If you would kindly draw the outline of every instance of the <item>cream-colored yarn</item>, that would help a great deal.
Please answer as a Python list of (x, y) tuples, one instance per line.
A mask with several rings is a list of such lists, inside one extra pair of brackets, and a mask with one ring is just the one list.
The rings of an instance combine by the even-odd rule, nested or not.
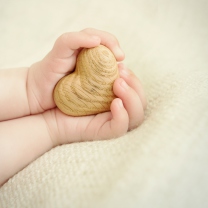
[(166, 1), (162, 0), (114, 1), (69, 1), (44, 1), (37, 0), (33, 2), (22, 0), (21, 4), (17, 1), (7, 1), (0, 3), (4, 9), (0, 14), (0, 23), (3, 31), (0, 35), (0, 66), (4, 67), (29, 65), (35, 61), (41, 59), (49, 51), (57, 36), (63, 32), (79, 30), (89, 26), (108, 31), (115, 34), (119, 40), (126, 54), (126, 63), (141, 79), (148, 97), (148, 105), (145, 121), (140, 127), (117, 139), (105, 141), (71, 144), (58, 147), (50, 151), (35, 161), (8, 181), (0, 190), (0, 208), (37, 208), (66, 208), (70, 207), (83, 208), (112, 208), (116, 207), (125, 208), (153, 208), (208, 208), (208, 202), (207, 196), (208, 190), (208, 155), (207, 151), (208, 143), (207, 129), (208, 125), (208, 83), (207, 2), (202, 0), (194, 1), (182, 0)]
[[(186, 72), (179, 75), (170, 74), (155, 81), (155, 77), (150, 77), (151, 85), (148, 89), (149, 93), (149, 104), (147, 112), (147, 117), (143, 125), (139, 128), (118, 139), (108, 141), (71, 144), (58, 147), (47, 153), (14, 177), (0, 190), (0, 204), (4, 207), (70, 207), (137, 207), (137, 205), (144, 207), (149, 207), (154, 204), (154, 207), (162, 207), (175, 205), (172, 207), (195, 207), (202, 204), (202, 202), (206, 202), (207, 198), (205, 193), (207, 185), (206, 176), (208, 159), (205, 154), (208, 142), (205, 132), (208, 124), (208, 115), (206, 110), (208, 102), (207, 94), (208, 90), (208, 71), (200, 72), (196, 71), (191, 74)], [(183, 196), (181, 201), (175, 200)], [(199, 191), (199, 186), (204, 192)]]

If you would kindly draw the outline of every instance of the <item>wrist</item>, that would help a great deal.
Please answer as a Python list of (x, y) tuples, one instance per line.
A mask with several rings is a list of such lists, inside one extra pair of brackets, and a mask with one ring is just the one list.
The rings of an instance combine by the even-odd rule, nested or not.
[(0, 72), (0, 121), (4, 121), (30, 115), (30, 112), (28, 104), (27, 93), (26, 84), (27, 86), (27, 76), (28, 68), (24, 67), (22, 68), (17, 68), (2, 70)]
[(53, 144), (51, 140), (51, 136), (50, 136), (45, 122), (42, 115), (38, 114), (33, 116), (28, 116), (17, 119), (13, 119), (6, 121), (0, 123), (0, 133), (1, 137), (0, 142), (0, 184), (1, 184), (11, 177), (16, 173), (21, 170), (36, 159), (47, 152), (53, 148)]
[(41, 105), (39, 96), (40, 92), (38, 85), (39, 84), (35, 82), (41, 78), (39, 77), (37, 77), (37, 73), (34, 72), (37, 71), (38, 65), (38, 63), (36, 63), (31, 66), (31, 67), (28, 68), (27, 75), (26, 87), (27, 93), (28, 103), (31, 115), (38, 114), (44, 112), (44, 110), (42, 106)]
[(42, 116), (45, 122), (48, 132), (49, 135), (52, 143), (53, 145), (53, 147), (55, 147), (59, 145), (62, 145), (64, 143), (61, 138), (63, 138), (61, 134), (60, 136), (60, 131), (59, 127), (60, 129), (59, 124), (57, 120), (56, 111), (56, 109), (51, 109), (53, 110), (48, 110), (43, 113), (42, 112)]

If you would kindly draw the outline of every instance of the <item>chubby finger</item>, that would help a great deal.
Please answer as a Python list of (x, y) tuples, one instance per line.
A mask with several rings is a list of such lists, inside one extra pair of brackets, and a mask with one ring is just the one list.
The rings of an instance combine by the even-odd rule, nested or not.
[(142, 103), (143, 109), (146, 109), (147, 103), (144, 91), (140, 81), (131, 70), (128, 69), (123, 63), (119, 63), (118, 65), (120, 77), (124, 79), (127, 84), (133, 89), (136, 91), (139, 96)]
[(91, 28), (87, 28), (81, 31), (83, 32), (91, 35), (95, 35), (101, 38), (101, 42), (100, 44), (104, 45), (110, 49), (113, 53), (114, 54), (117, 61), (121, 61), (124, 60), (125, 56), (123, 51), (121, 49), (118, 41), (115, 36), (107, 32)]
[(117, 98), (113, 100), (111, 104), (111, 110), (112, 118), (105, 122), (99, 130), (98, 134), (99, 138), (105, 139), (116, 138), (123, 135), (127, 132), (129, 123), (129, 119), (128, 114), (126, 110), (123, 105), (122, 100), (118, 98)]
[(101, 41), (101, 38), (95, 35), (82, 32), (72, 32), (68, 33), (65, 33), (63, 34), (57, 39), (51, 52), (54, 57), (62, 59), (71, 57), (73, 55), (74, 51), (82, 47), (87, 48), (95, 47), (99, 45)]
[(126, 83), (124, 79), (120, 78), (118, 78), (114, 83), (113, 89), (116, 96), (118, 96), (123, 102), (125, 108), (128, 114), (129, 118), (129, 130), (130, 130), (136, 127), (141, 124), (144, 118), (144, 112), (141, 100), (140, 99), (140, 98), (134, 89), (133, 89)]

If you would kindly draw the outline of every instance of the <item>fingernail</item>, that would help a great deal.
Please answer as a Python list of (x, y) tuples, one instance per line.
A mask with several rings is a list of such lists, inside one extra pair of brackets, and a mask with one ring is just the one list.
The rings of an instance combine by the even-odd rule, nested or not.
[(127, 83), (123, 80), (122, 79), (120, 83), (121, 87), (123, 87), (124, 89), (128, 89), (128, 87)]
[(123, 108), (123, 104), (121, 100), (119, 98), (118, 102), (118, 106), (121, 108)]

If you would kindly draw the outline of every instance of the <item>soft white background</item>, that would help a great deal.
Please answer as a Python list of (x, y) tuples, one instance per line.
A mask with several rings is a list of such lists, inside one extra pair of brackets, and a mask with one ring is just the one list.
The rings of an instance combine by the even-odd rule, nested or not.
[(88, 27), (92, 27), (113, 33), (119, 40), (126, 55), (125, 63), (140, 77), (145, 89), (149, 103), (146, 113), (146, 119), (142, 126), (120, 138), (109, 141), (72, 144), (56, 148), (41, 157), (15, 176), (0, 189), (0, 207), (122, 207), (163, 208), (208, 207), (208, 152), (208, 53), (208, 1), (202, 0), (110, 0), (101, 1), (91, 0), (38, 0), (34, 1), (20, 0), (0, 0), (0, 68), (27, 66), (43, 58), (52, 47), (54, 42), (58, 36), (67, 31), (77, 31)]

